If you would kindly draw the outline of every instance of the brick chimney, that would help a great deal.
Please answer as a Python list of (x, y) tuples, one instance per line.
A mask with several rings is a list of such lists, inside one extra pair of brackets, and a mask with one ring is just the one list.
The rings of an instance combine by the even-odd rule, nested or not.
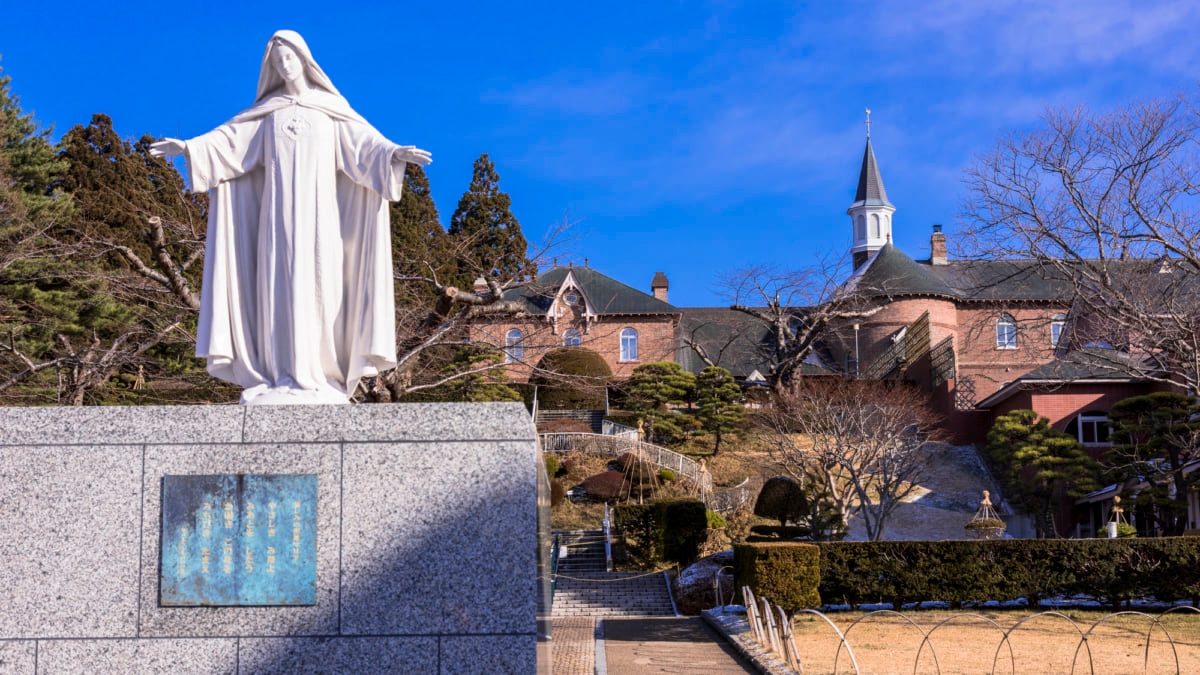
[(667, 277), (663, 272), (660, 271), (655, 273), (651, 285), (652, 292), (655, 298), (664, 302), (668, 302), (668, 291), (669, 283)]
[(946, 238), (942, 231), (942, 224), (934, 224), (930, 241), (931, 245), (931, 250), (930, 261), (932, 265), (947, 265), (947, 257)]

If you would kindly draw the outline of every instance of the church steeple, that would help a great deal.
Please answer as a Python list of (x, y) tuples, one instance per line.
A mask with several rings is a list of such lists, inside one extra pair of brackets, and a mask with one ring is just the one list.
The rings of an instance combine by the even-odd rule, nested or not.
[(867, 108), (867, 138), (854, 203), (846, 210), (852, 221), (853, 242), (851, 250), (854, 268), (858, 268), (874, 253), (891, 240), (892, 223), (891, 216), (896, 209), (888, 200), (870, 139), (870, 110)]

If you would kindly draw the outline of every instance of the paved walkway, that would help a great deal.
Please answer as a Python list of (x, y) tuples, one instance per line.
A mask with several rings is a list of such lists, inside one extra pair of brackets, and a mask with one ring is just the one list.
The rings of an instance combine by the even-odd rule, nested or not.
[(755, 669), (746, 664), (722, 636), (718, 634), (699, 617), (681, 617), (657, 618), (608, 618), (603, 620), (606, 672), (623, 675), (629, 673), (678, 673), (716, 675), (756, 673)]
[(718, 634), (699, 617), (613, 617), (601, 619), (599, 635), (596, 619), (575, 617), (553, 619), (552, 645), (552, 675), (614, 675), (664, 673), (712, 674), (717, 675), (752, 673), (758, 672), (736, 653), (724, 637)]
[(556, 675), (620, 675), (644, 673), (756, 673), (740, 658), (724, 637), (716, 632), (699, 617), (676, 617), (664, 575), (660, 572), (647, 574), (606, 572), (603, 533), (598, 531), (558, 532), (560, 546), (567, 549), (560, 559), (552, 615), (550, 650), (552, 673)]

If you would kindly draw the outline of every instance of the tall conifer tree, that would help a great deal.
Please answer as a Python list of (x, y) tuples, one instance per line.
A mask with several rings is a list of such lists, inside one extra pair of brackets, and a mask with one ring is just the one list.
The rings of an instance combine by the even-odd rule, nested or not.
[(481, 276), (496, 278), (502, 282), (536, 276), (536, 265), (527, 258), (527, 243), (521, 231), (520, 224), (510, 211), (511, 198), (498, 187), (500, 178), (489, 156), (485, 152), (475, 161), (472, 181), (468, 190), (463, 195), (452, 217), (449, 232), (454, 241), (457, 258), (456, 283), (468, 289), (475, 278)]

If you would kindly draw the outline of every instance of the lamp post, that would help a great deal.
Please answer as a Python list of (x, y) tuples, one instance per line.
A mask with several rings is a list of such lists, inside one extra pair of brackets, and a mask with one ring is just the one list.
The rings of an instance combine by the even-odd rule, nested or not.
[(855, 378), (857, 379), (860, 373), (859, 358), (859, 336), (860, 324), (856, 321), (853, 325), (855, 344)]

